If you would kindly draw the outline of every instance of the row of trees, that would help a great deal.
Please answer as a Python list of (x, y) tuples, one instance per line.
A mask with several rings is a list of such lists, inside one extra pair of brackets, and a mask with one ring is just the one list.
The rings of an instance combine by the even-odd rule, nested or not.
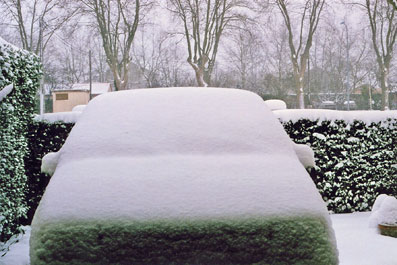
[[(98, 81), (113, 81), (116, 89), (121, 90), (135, 87), (178, 86), (182, 85), (215, 86), (236, 87), (253, 90), (259, 93), (282, 97), (290, 93), (296, 94), (296, 106), (303, 109), (316, 94), (322, 100), (347, 100), (349, 94), (361, 87), (367, 90), (370, 96), (373, 92), (373, 87), (381, 87), (381, 109), (389, 109), (390, 75), (394, 70), (393, 52), (397, 33), (397, 22), (393, 6), (382, 0), (364, 0), (346, 3), (330, 3), (323, 0), (306, 0), (298, 1), (276, 0), (269, 1), (225, 0), (91, 0), (71, 1), (49, 0), (0, 0), (0, 7), (8, 16), (2, 18), (0, 34), (23, 48), (42, 56), (46, 74), (46, 83), (54, 86), (67, 85), (88, 80), (88, 50), (92, 51), (94, 59), (94, 79)], [(337, 11), (344, 9), (356, 15), (355, 19), (341, 16)]]

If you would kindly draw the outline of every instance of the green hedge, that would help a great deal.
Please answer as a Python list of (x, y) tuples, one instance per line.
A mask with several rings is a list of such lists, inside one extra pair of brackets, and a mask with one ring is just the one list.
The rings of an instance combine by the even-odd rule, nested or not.
[(32, 118), (34, 107), (34, 102), (36, 93), (39, 87), (39, 82), (41, 74), (39, 58), (32, 54), (14, 47), (8, 44), (0, 38), (0, 90), (8, 85), (12, 84), (13, 88), (11, 92), (0, 101), (0, 241), (5, 241), (16, 232), (19, 226), (19, 220), (27, 213), (27, 206), (25, 198), (26, 184), (26, 179), (24, 163), (24, 158), (28, 150), (26, 137), (27, 125)]
[(50, 123), (45, 121), (38, 121), (34, 120), (29, 123), (27, 136), (29, 153), (24, 157), (26, 173), (28, 177), (28, 188), (26, 194), (27, 201), (29, 208), (27, 218), (23, 220), (23, 224), (30, 224), (32, 220), (35, 211), (40, 201), (46, 187), (51, 177), (41, 172), (41, 162), (43, 156), (50, 152), (56, 152), (61, 148), (75, 123), (64, 123), (60, 121), (54, 123)]
[(311, 172), (311, 176), (327, 205), (329, 210), (336, 213), (348, 213), (358, 211), (369, 211), (378, 195), (383, 193), (396, 196), (397, 192), (397, 119), (389, 119), (368, 125), (362, 121), (356, 121), (349, 123), (343, 120), (325, 121), (301, 119), (295, 122), (291, 121), (282, 121), (284, 128), (293, 141), (297, 143), (310, 145), (315, 152), (316, 166)]
[(31, 263), (36, 265), (57, 264), (206, 264), (288, 264), (327, 265), (338, 264), (335, 248), (330, 237), (326, 221), (319, 217), (257, 217), (259, 218), (196, 220), (183, 220), (135, 221), (122, 220), (112, 221), (100, 220), (60, 222), (43, 224), (32, 230), (31, 243)]

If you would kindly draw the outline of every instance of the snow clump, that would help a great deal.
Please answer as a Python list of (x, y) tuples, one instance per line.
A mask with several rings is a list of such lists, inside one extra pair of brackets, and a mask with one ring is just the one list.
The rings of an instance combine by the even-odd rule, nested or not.
[(383, 194), (382, 194), (377, 197), (377, 198), (374, 204), (370, 218), (369, 222), (369, 226), (372, 227), (377, 227), (378, 224), (392, 224), (397, 225), (397, 198)]
[(41, 172), (44, 173), (45, 173), (51, 176), (53, 175), (57, 166), (59, 158), (59, 152), (50, 152), (43, 157), (41, 167)]
[(0, 90), (0, 101), (2, 101), (13, 89), (13, 85), (11, 84), (7, 86)]

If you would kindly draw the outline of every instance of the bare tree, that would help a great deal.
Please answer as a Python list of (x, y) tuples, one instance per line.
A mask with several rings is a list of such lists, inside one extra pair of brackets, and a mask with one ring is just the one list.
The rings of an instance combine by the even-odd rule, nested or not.
[(131, 61), (130, 52), (135, 35), (140, 19), (140, 15), (142, 8), (142, 4), (140, 0), (81, 0), (89, 13), (95, 17), (96, 21), (95, 25), (102, 39), (103, 46), (109, 67), (113, 75), (116, 90), (124, 90), (128, 88), (128, 77), (129, 65)]
[(289, 61), (288, 54), (288, 34), (287, 29), (278, 23), (268, 24), (271, 26), (266, 29), (266, 36), (270, 37), (267, 43), (269, 51), (266, 54), (266, 58), (267, 66), (265, 78), (266, 82), (267, 90), (273, 95), (282, 98), (289, 92), (288, 89), (293, 87), (293, 81), (291, 84), (292, 71), (292, 67)]
[(233, 36), (232, 40), (234, 45), (228, 48), (228, 53), (230, 56), (228, 59), (231, 65), (236, 69), (239, 74), (240, 78), (239, 87), (244, 90), (246, 87), (248, 71), (249, 66), (246, 64), (250, 63), (249, 59), (249, 55), (251, 46), (250, 47), (251, 41), (253, 36), (251, 32), (247, 31), (239, 30), (237, 34)]
[(187, 61), (195, 71), (196, 79), (199, 86), (209, 86), (211, 81), (211, 76), (214, 66), (218, 50), (221, 37), (225, 29), (231, 21), (236, 17), (232, 10), (240, 3), (236, 0), (169, 0), (170, 5), (170, 9), (183, 23), (183, 33), (186, 39), (187, 44), (188, 56)]
[(46, 48), (50, 40), (59, 29), (72, 17), (78, 12), (78, 8), (74, 7), (69, 1), (49, 0), (0, 0), (0, 3), (11, 16), (11, 19), (17, 24), (19, 37), (22, 44), (22, 48), (38, 54)]
[[(162, 32), (156, 33), (154, 29), (147, 30), (147, 28), (142, 27), (139, 33), (139, 41), (134, 44), (133, 50), (133, 54), (135, 62), (139, 68), (146, 82), (146, 87), (155, 87), (159, 86), (159, 80), (160, 70), (161, 64), (165, 50), (168, 49), (166, 42), (168, 38), (167, 34), (161, 33)], [(146, 34), (149, 32), (151, 34)]]
[(160, 86), (165, 87), (188, 86), (193, 86), (195, 82), (195, 77), (192, 78), (189, 69), (187, 69), (184, 58), (180, 51), (181, 49), (180, 44), (173, 38), (172, 41), (168, 47), (162, 53), (162, 58), (160, 61), (160, 67), (159, 71), (160, 75)]
[(397, 33), (397, 21), (395, 17), (396, 11), (393, 7), (384, 1), (374, 0), (365, 0), (365, 7), (368, 17), (372, 35), (372, 40), (373, 48), (375, 52), (379, 70), (378, 77), (381, 86), (382, 94), (382, 110), (389, 110), (389, 86), (388, 81), (391, 61), (393, 56), (393, 51)]
[[(299, 22), (295, 21), (291, 21), (290, 11), (288, 10), (289, 4), (287, 0), (276, 0), (276, 4), (281, 12), (284, 21), (288, 31), (288, 39), (291, 55), (291, 61), (294, 69), (295, 87), (297, 95), (297, 100), (299, 108), (304, 108), (304, 77), (310, 52), (310, 49), (312, 45), (313, 36), (317, 28), (321, 13), (323, 9), (325, 1), (323, 0), (305, 0), (302, 6), (295, 6), (294, 9), (301, 8)], [(299, 25), (297, 32), (294, 27), (295, 23)]]

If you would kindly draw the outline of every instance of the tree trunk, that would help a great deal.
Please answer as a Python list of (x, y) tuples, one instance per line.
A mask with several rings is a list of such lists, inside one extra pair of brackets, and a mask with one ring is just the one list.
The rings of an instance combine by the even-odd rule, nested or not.
[(124, 74), (123, 75), (124, 78), (122, 78), (118, 71), (117, 66), (113, 66), (112, 68), (112, 72), (114, 77), (115, 91), (126, 90), (128, 81), (128, 70), (125, 70)]
[(304, 109), (305, 108), (304, 99), (304, 87), (303, 76), (300, 72), (299, 74), (295, 74), (295, 79), (296, 93), (298, 106), (296, 106), (300, 109)]
[(384, 67), (380, 72), (380, 79), (382, 94), (382, 102), (381, 100), (382, 106), (382, 110), (389, 110), (389, 92), (388, 81), (389, 69), (388, 67)]
[(241, 65), (241, 89), (245, 90), (246, 88), (247, 77), (246, 70), (246, 66), (244, 62), (242, 62)]
[(205, 81), (204, 80), (204, 69), (198, 68), (194, 68), (196, 77), (196, 80), (199, 87), (206, 87), (207, 85)]
[(187, 62), (191, 65), (195, 72), (196, 78), (197, 83), (199, 87), (207, 87), (208, 85), (208, 84), (205, 80), (206, 76), (205, 73), (205, 69), (204, 65), (206, 64), (197, 64), (192, 62), (190, 58), (188, 58)]
[(205, 86), (207, 87), (211, 85), (211, 75), (210, 70), (206, 69), (203, 70), (204, 74), (203, 79), (204, 77)]
[(297, 68), (298, 63), (294, 63), (294, 73), (295, 85), (297, 108), (302, 109), (306, 108), (305, 107), (304, 100), (304, 67), (306, 66), (301, 67), (300, 71), (298, 66)]

